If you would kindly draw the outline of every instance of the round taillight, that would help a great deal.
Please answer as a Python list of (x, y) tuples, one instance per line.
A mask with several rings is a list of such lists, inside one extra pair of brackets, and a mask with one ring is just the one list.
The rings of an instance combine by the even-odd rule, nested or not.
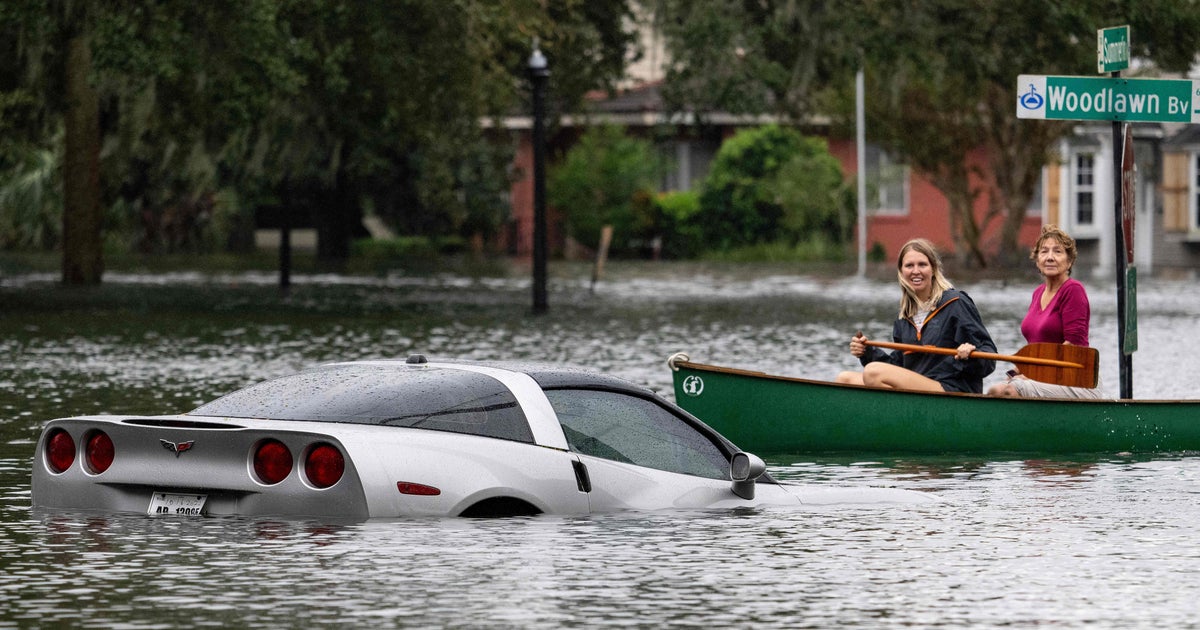
[(86, 439), (85, 454), (85, 459), (89, 471), (94, 474), (100, 474), (106, 471), (114, 461), (115, 452), (113, 443), (110, 437), (102, 431), (95, 431)]
[(291, 472), (293, 465), (292, 455), (287, 446), (277, 440), (266, 440), (259, 445), (254, 454), (253, 461), (254, 470), (259, 480), (268, 485), (276, 484), (284, 480)]
[(74, 462), (76, 454), (76, 447), (73, 439), (64, 429), (54, 429), (46, 441), (45, 451), (47, 463), (54, 473), (61, 473), (68, 469)]
[(341, 452), (332, 445), (322, 443), (311, 448), (305, 460), (305, 473), (309, 482), (316, 488), (327, 488), (338, 482), (343, 475), (345, 468), (345, 461)]

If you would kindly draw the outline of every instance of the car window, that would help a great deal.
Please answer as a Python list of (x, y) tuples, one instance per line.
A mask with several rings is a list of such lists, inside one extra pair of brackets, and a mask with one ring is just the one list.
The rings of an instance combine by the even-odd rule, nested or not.
[(533, 437), (526, 418), (514, 395), (499, 381), (487, 375), (460, 370), (433, 368), (386, 367), (362, 365), (334, 365), (266, 381), (234, 392), (194, 410), (190, 415), (349, 423), (408, 427), (471, 434), (532, 443)]
[(545, 392), (559, 419), (572, 450), (587, 455), (667, 471), (715, 479), (728, 479), (728, 461), (721, 449), (706, 436), (668, 409), (653, 401), (615, 392), (573, 389), (556, 389)]

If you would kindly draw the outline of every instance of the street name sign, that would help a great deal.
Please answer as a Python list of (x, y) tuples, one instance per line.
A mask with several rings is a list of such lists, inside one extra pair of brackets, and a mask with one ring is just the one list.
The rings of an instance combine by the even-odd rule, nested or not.
[(1176, 79), (1138, 79), (1064, 76), (1019, 75), (1017, 85), (1017, 118), (1057, 120), (1103, 120), (1112, 121), (1200, 123), (1200, 80)]
[(1129, 67), (1130, 59), (1130, 35), (1129, 25), (1097, 30), (1097, 47), (1098, 61), (1097, 72), (1102, 73), (1118, 72)]

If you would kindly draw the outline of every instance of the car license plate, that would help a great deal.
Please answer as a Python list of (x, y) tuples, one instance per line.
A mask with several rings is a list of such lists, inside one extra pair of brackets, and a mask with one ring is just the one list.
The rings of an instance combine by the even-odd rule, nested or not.
[(202, 514), (208, 495), (190, 494), (177, 494), (158, 492), (153, 492), (147, 513), (151, 515), (174, 515), (197, 516)]

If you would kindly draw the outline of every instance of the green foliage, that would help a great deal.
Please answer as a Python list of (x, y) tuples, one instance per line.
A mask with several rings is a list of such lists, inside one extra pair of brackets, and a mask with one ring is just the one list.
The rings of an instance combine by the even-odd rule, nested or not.
[(872, 262), (879, 263), (886, 262), (888, 259), (886, 249), (882, 243), (875, 241), (867, 253), (868, 259)]
[(700, 225), (693, 219), (700, 211), (700, 200), (698, 191), (676, 191), (660, 194), (653, 201), (661, 222), (662, 256), (666, 258), (691, 258), (701, 253), (703, 242), (703, 232)]
[(671, 63), (663, 92), (668, 104), (677, 111), (751, 113), (773, 113), (798, 121), (812, 113), (814, 103), (831, 83), (849, 74), (857, 62), (862, 33), (857, 26), (862, 2), (743, 2), (727, 0), (655, 0), (651, 4), (663, 32)]
[(61, 165), (58, 157), (52, 150), (28, 150), (23, 157), (11, 166), (6, 180), (0, 182), (0, 249), (51, 249), (60, 242), (62, 227), (61, 219), (62, 193), (59, 176)]
[(702, 228), (704, 244), (707, 248), (726, 249), (776, 240), (783, 210), (774, 195), (769, 182), (776, 176), (780, 168), (797, 153), (802, 139), (798, 132), (773, 125), (742, 131), (724, 142), (713, 161), (709, 172), (702, 185), (701, 208), (695, 219)]
[(61, 79), (65, 34), (88, 33), (93, 67), (89, 75), (100, 97), (101, 197), (112, 247), (165, 247), (172, 237), (155, 227), (170, 223), (172, 209), (216, 195), (204, 231), (188, 245), (244, 247), (255, 207), (284, 204), (300, 220), (316, 219), (324, 243), (348, 242), (365, 208), (371, 208), (397, 231), (412, 234), (494, 237), (507, 220), (508, 167), (513, 149), (498, 133), (487, 139), (478, 122), (527, 107), (527, 60), (535, 37), (552, 66), (550, 104), (553, 111), (572, 110), (587, 91), (613, 85), (636, 50), (628, 0), (477, 2), (473, 0), (358, 2), (339, 0), (136, 0), (120, 3), (7, 0), (0, 2), (0, 187), (22, 172), (18, 154), (48, 146), (64, 115)]
[(406, 236), (389, 239), (360, 239), (353, 242), (352, 253), (356, 266), (364, 270), (383, 271), (400, 267), (406, 268), (436, 266), (443, 257), (463, 253), (466, 249), (466, 244), (463, 238), (455, 236), (438, 237), (418, 236)]
[(777, 242), (795, 245), (816, 235), (838, 246), (846, 239), (853, 199), (845, 184), (840, 166), (822, 140), (804, 137), (794, 130), (773, 125), (740, 132), (722, 145), (703, 184), (699, 210), (691, 220), (701, 231), (704, 248), (721, 250)]
[(652, 205), (648, 202), (665, 170), (665, 162), (649, 141), (627, 136), (622, 127), (602, 125), (590, 128), (557, 166), (551, 169), (547, 183), (548, 201), (560, 210), (566, 218), (568, 233), (584, 246), (595, 246), (599, 241), (603, 225), (613, 225), (612, 253), (619, 254), (631, 252), (648, 231), (653, 231), (657, 221), (649, 213)]
[(796, 243), (808, 240), (823, 240), (835, 246), (845, 243), (849, 238), (854, 214), (855, 200), (853, 192), (847, 184), (839, 160), (829, 153), (827, 144), (824, 139), (804, 137), (798, 147), (798, 152), (787, 161), (766, 185), (783, 210), (778, 228), (788, 241)]

